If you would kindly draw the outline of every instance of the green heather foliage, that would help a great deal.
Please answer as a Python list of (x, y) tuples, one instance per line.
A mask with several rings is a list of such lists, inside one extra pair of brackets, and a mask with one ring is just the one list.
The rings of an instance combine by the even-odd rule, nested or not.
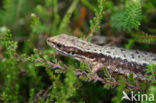
[(116, 96), (112, 98), (112, 102), (115, 103), (120, 103), (121, 101), (122, 95), (122, 91), (124, 91), (125, 87), (125, 83), (124, 78), (123, 80), (120, 76), (119, 82), (122, 84), (117, 88), (117, 95)]
[(121, 8), (115, 13), (113, 13), (111, 20), (112, 20), (111, 23), (112, 21), (112, 26), (120, 30), (122, 29), (125, 30), (130, 30), (134, 28), (134, 29), (138, 29), (139, 25), (140, 27), (141, 16), (142, 18), (141, 13), (141, 0), (126, 0), (125, 5), (123, 9)]
[[(65, 57), (58, 54), (55, 49), (49, 47), (46, 43), (46, 39), (51, 36), (59, 35), (61, 33), (66, 33), (70, 35), (78, 36), (81, 38), (90, 37), (97, 35), (105, 36), (105, 38), (111, 40), (106, 42), (116, 42), (112, 45), (116, 45), (130, 49), (138, 49), (151, 52), (156, 53), (156, 34), (156, 0), (0, 0), (0, 103), (100, 103), (98, 102), (107, 103), (120, 103), (123, 95), (122, 92), (126, 90), (126, 94), (131, 91), (140, 91), (141, 93), (154, 94), (156, 99), (156, 65), (151, 63), (147, 65), (146, 74), (151, 74), (147, 77), (152, 80), (150, 83), (144, 82), (140, 83), (134, 78), (132, 73), (126, 80), (121, 76), (116, 82), (107, 69), (108, 68), (103, 68), (104, 72), (98, 76), (91, 72), (89, 65), (69, 57)], [(117, 40), (118, 36), (122, 36), (122, 40)], [(107, 81), (103, 83), (99, 81), (105, 80)], [(147, 103), (149, 102), (142, 101), (142, 103)], [(113, 40), (109, 39), (114, 38)]]
[(94, 16), (93, 20), (90, 21), (90, 27), (91, 33), (94, 33), (101, 28), (100, 27), (99, 25), (103, 17), (104, 8), (105, 2), (105, 0), (97, 0), (98, 2), (98, 6), (96, 10), (95, 8), (95, 18)]
[(148, 73), (152, 74), (148, 76), (148, 78), (154, 80), (151, 82), (156, 83), (156, 68), (155, 70), (156, 66), (156, 65), (155, 65), (151, 63), (152, 64), (148, 64), (147, 67), (147, 72), (146, 70), (147, 75)]

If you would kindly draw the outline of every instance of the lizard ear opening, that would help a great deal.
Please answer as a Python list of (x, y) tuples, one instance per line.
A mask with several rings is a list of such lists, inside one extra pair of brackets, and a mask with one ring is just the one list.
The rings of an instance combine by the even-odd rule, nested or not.
[(71, 54), (74, 55), (75, 53), (75, 51), (72, 51)]
[(49, 37), (47, 40), (47, 43), (50, 42)]

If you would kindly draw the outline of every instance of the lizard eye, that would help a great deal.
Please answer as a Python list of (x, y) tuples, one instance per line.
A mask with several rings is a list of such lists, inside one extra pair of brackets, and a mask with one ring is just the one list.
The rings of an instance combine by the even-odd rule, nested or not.
[(55, 45), (59, 48), (61, 48), (63, 46), (60, 44)]

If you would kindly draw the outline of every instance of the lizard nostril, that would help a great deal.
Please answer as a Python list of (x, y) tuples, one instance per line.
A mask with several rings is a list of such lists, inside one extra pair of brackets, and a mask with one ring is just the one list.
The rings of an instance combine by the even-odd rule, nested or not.
[(47, 42), (50, 42), (50, 39), (48, 37)]

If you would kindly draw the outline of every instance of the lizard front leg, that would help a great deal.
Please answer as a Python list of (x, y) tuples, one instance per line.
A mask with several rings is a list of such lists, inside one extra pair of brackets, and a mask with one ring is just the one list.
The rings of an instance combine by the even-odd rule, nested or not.
[(105, 66), (101, 63), (97, 63), (93, 65), (91, 65), (91, 72), (96, 73), (104, 67)]

